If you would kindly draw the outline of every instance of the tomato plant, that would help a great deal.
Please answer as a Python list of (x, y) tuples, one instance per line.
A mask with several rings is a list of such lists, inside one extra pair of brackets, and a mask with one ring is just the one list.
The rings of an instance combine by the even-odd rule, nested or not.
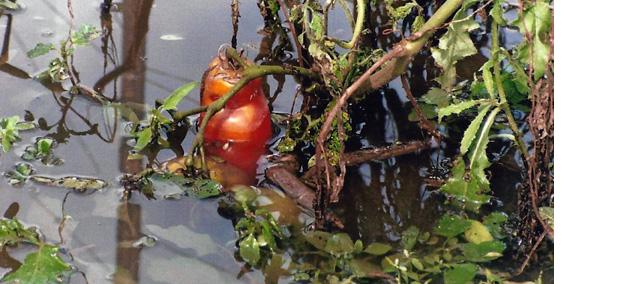
[[(230, 99), (222, 110), (216, 113), (209, 121), (207, 126), (204, 130), (204, 149), (206, 154), (215, 155), (224, 159), (229, 163), (238, 167), (253, 176), (256, 169), (256, 163), (260, 156), (265, 152), (267, 140), (271, 137), (271, 122), (268, 102), (262, 88), (263, 80), (259, 78), (250, 82)], [(206, 106), (223, 96), (233, 87), (235, 82), (240, 78), (240, 73), (227, 60), (217, 57), (209, 63), (209, 68), (204, 76), (201, 90), (200, 105)], [(202, 113), (200, 120), (204, 118)]]

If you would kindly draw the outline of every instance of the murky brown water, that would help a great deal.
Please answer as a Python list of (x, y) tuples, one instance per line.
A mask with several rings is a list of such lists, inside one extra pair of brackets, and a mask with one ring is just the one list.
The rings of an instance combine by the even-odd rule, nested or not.
[[(0, 66), (0, 89), (3, 99), (0, 109), (0, 116), (23, 115), (27, 109), (51, 130), (26, 132), (16, 148), (0, 157), (0, 170), (10, 170), (20, 159), (18, 154), (34, 137), (51, 133), (60, 144), (54, 153), (65, 160), (65, 165), (49, 167), (37, 162), (33, 164), (40, 175), (79, 175), (103, 178), (111, 184), (105, 190), (89, 194), (70, 193), (64, 205), (65, 214), (71, 216), (62, 232), (63, 245), (74, 257), (74, 265), (84, 272), (90, 283), (134, 283), (202, 283), (263, 282), (263, 277), (260, 271), (249, 272), (238, 278), (242, 265), (234, 259), (236, 236), (231, 221), (218, 215), (216, 200), (150, 200), (135, 194), (129, 203), (120, 202), (122, 190), (117, 181), (122, 174), (140, 170), (143, 164), (127, 160), (129, 140), (124, 125), (115, 119), (114, 110), (77, 96), (69, 109), (61, 94), (24, 75), (33, 75), (45, 69), (52, 55), (29, 59), (25, 53), (39, 42), (57, 43), (66, 37), (71, 23), (65, 0), (45, 1), (23, 0), (24, 10), (0, 17), (0, 35), (8, 37), (8, 61)], [(124, 102), (152, 103), (186, 82), (197, 81), (220, 46), (232, 39), (229, 1), (207, 1), (125, 0), (112, 7), (111, 18), (100, 14), (101, 1), (73, 1), (74, 25), (89, 24), (111, 30), (111, 38), (93, 41), (88, 48), (78, 48), (74, 62), (83, 83), (98, 88)], [(404, 229), (413, 224), (428, 230), (441, 213), (442, 199), (426, 186), (425, 179), (440, 170), (440, 163), (456, 149), (448, 140), (442, 149), (350, 167), (344, 196), (338, 211), (350, 233), (366, 242), (396, 240)], [(407, 122), (408, 109), (398, 81), (353, 108), (366, 114), (352, 122), (362, 138), (351, 141), (348, 151), (369, 145), (379, 146), (417, 138), (414, 124)], [(0, 212), (14, 203), (19, 204), (18, 218), (29, 224), (37, 224), (50, 242), (61, 242), (58, 227), (62, 217), (62, 203), (67, 191), (57, 188), (30, 184), (18, 189), (0, 181)], [(263, 26), (255, 1), (241, 1), (241, 15), (238, 42), (251, 58), (255, 57), (262, 37), (256, 30)], [(289, 77), (282, 92), (273, 105), (274, 112), (289, 113), (296, 85)], [(520, 177), (508, 171), (498, 187), (510, 192)], [(155, 236), (158, 240), (154, 247), (136, 248), (130, 244), (146, 235)], [(330, 21), (336, 36), (345, 37), (344, 29), (334, 29), (345, 24), (343, 16)], [(198, 97), (192, 94), (181, 104), (182, 108), (196, 106)], [(506, 202), (506, 208), (510, 209), (512, 194), (497, 192)], [(164, 162), (175, 154), (164, 150), (157, 158)], [(81, 276), (75, 275), (71, 282), (82, 283)], [(275, 80), (268, 79), (271, 89), (275, 90)], [(182, 145), (190, 145), (190, 136)], [(0, 274), (9, 270), (0, 267)], [(419, 93), (427, 86), (420, 85)]]

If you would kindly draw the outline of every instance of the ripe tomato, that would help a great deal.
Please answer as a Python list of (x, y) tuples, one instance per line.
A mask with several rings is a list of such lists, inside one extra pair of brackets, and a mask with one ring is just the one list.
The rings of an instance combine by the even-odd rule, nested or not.
[[(262, 87), (263, 79), (259, 78), (251, 81), (229, 100), (223, 109), (215, 114), (209, 121), (204, 133), (204, 145), (205, 153), (218, 156), (241, 169), (249, 175), (254, 176), (259, 158), (266, 150), (266, 144), (271, 136), (271, 118), (267, 100)], [(209, 63), (209, 68), (204, 75), (201, 91), (200, 105), (207, 106), (227, 93), (240, 78), (239, 71), (234, 69), (227, 61), (217, 57)], [(202, 113), (200, 120), (204, 118)]]

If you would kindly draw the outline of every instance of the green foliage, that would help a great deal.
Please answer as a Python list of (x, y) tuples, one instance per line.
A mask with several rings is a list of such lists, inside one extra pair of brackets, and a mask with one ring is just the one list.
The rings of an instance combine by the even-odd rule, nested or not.
[(57, 57), (51, 60), (48, 65), (48, 69), (42, 73), (38, 75), (39, 79), (49, 78), (53, 82), (62, 82), (70, 78), (70, 72), (72, 72), (70, 67), (69, 58), (74, 54), (76, 46), (87, 46), (89, 42), (99, 37), (101, 33), (96, 27), (84, 24), (77, 30), (70, 33), (69, 37), (61, 41), (58, 47), (57, 47), (51, 43), (37, 43), (35, 47), (27, 52), (28, 58), (33, 58), (44, 55), (53, 50), (57, 50), (58, 53)]
[(197, 82), (190, 82), (179, 87), (175, 90), (165, 99), (163, 104), (159, 108), (160, 110), (165, 111), (172, 110), (176, 109), (181, 100), (189, 94), (193, 89), (200, 84)]
[(456, 62), (466, 57), (478, 53), (476, 48), (468, 33), (480, 27), (479, 24), (473, 19), (467, 16), (467, 9), (477, 1), (475, 0), (463, 1), (461, 9), (454, 15), (453, 20), (448, 27), (446, 32), (439, 40), (439, 44), (437, 48), (431, 48), (432, 56), (437, 64), (443, 69), (443, 74), (437, 80), (445, 91), (451, 91), (456, 78), (456, 70), (455, 66)]
[(506, 247), (506, 246), (503, 242), (495, 240), (492, 240), (479, 243), (468, 243), (463, 245), (463, 252), (464, 256), (468, 261), (477, 262), (487, 262), (498, 258), (502, 256), (502, 253)]
[(59, 165), (63, 164), (63, 160), (55, 156), (52, 149), (57, 145), (52, 139), (42, 137), (37, 139), (35, 143), (32, 145), (27, 146), (24, 152), (21, 156), (22, 160), (29, 161), (39, 160), (45, 165)]
[(488, 229), (494, 238), (501, 239), (505, 237), (505, 235), (503, 232), (502, 225), (508, 220), (508, 216), (504, 213), (500, 212), (493, 212), (483, 218), (483, 223)]
[(444, 284), (460, 284), (473, 283), (472, 281), (476, 274), (478, 269), (477, 265), (472, 264), (468, 263), (460, 264), (454, 265), (451, 269), (444, 271)]
[(19, 9), (19, 5), (12, 1), (8, 0), (0, 0), (0, 12), (5, 9), (8, 10), (17, 10)]
[(547, 223), (550, 228), (554, 229), (554, 208), (550, 207), (540, 207), (539, 210), (539, 212), (543, 220)]
[(0, 221), (0, 248), (4, 248), (6, 246), (15, 246), (18, 244), (23, 242), (33, 244), (39, 244), (39, 236), (35, 227), (29, 228), (25, 228), (23, 224), (16, 219), (8, 219), (2, 218)]
[(35, 47), (27, 52), (27, 57), (29, 58), (33, 58), (44, 55), (55, 49), (55, 48), (54, 44), (51, 44), (37, 43)]
[(397, 29), (398, 22), (402, 20), (410, 14), (414, 10), (418, 11), (419, 16), (416, 16), (414, 21), (412, 25), (412, 31), (414, 32), (419, 30), (424, 23), (424, 19), (421, 12), (423, 10), (421, 6), (414, 1), (408, 2), (400, 6), (395, 7), (395, 0), (385, 0), (384, 3), (389, 17), (390, 17), (392, 24), (392, 29), (396, 31)]
[(487, 227), (479, 221), (473, 220), (470, 227), (464, 234), (466, 240), (470, 242), (475, 244), (479, 244), (483, 242), (492, 241), (493, 237)]
[(31, 253), (26, 256), (21, 266), (16, 270), (6, 275), (1, 279), (2, 283), (30, 283), (34, 284), (47, 283), (56, 283), (71, 271), (71, 266), (64, 261), (59, 255), (59, 247), (42, 241), (42, 238), (34, 227), (26, 228), (18, 219), (6, 219), (2, 218), (0, 221), (0, 248), (5, 250), (9, 247), (13, 247), (23, 243), (37, 246), (37, 251)]
[(4, 175), (8, 179), (8, 183), (11, 185), (17, 186), (18, 185), (22, 185), (30, 176), (34, 172), (31, 165), (27, 163), (18, 163), (14, 166), (15, 170), (6, 172)]
[(12, 273), (7, 275), (3, 278), (3, 282), (14, 283), (32, 284), (51, 283), (59, 282), (59, 281), (65, 274), (71, 270), (70, 266), (60, 258), (58, 254), (59, 248), (52, 245), (42, 244), (38, 251), (28, 254), (19, 269)]
[[(151, 109), (148, 113), (148, 118), (144, 121), (137, 122), (130, 134), (137, 140), (134, 146), (134, 151), (139, 152), (151, 145), (155, 147), (164, 148), (168, 148), (170, 145), (166, 136), (169, 133), (174, 131), (187, 122), (182, 121), (178, 123), (168, 118), (164, 113), (165, 111), (173, 114), (181, 100), (189, 94), (194, 88), (198, 86), (198, 82), (189, 82), (179, 87), (170, 94), (159, 107)], [(142, 158), (142, 156), (132, 154), (129, 158)]]
[(469, 220), (456, 215), (444, 215), (439, 221), (438, 225), (435, 227), (434, 232), (439, 235), (450, 238), (455, 237), (463, 233), (469, 229), (473, 222)]
[(546, 1), (538, 0), (533, 3), (529, 2), (525, 3), (526, 6), (524, 10), (512, 24), (517, 26), (523, 35), (529, 35), (533, 38), (531, 43), (525, 42), (520, 45), (517, 49), (517, 58), (525, 65), (532, 65), (534, 72), (534, 79), (537, 80), (543, 76), (548, 64), (550, 52), (549, 37), (552, 18), (552, 11), (549, 4)]
[(20, 140), (19, 133), (20, 131), (33, 129), (36, 125), (32, 122), (28, 122), (22, 121), (19, 116), (11, 116), (9, 117), (5, 117), (0, 119), (0, 139), (2, 144), (2, 148), (4, 152), (8, 152), (12, 147), (14, 143)]

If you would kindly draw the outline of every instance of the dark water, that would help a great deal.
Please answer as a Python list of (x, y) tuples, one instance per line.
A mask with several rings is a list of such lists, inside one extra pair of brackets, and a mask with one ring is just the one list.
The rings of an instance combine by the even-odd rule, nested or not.
[[(37, 173), (48, 175), (77, 175), (103, 178), (111, 185), (104, 190), (89, 194), (70, 193), (63, 207), (65, 214), (70, 216), (62, 232), (64, 246), (74, 257), (73, 264), (83, 271), (90, 283), (134, 283), (205, 283), (262, 282), (264, 277), (258, 270), (240, 275), (242, 264), (234, 259), (236, 237), (231, 221), (218, 215), (216, 200), (149, 200), (136, 194), (128, 204), (120, 201), (122, 188), (117, 183), (121, 175), (142, 170), (142, 162), (127, 160), (129, 138), (124, 125), (116, 119), (115, 111), (82, 97), (75, 97), (70, 108), (65, 107), (67, 94), (53, 90), (30, 78), (24, 78), (26, 74), (33, 75), (45, 69), (52, 55), (29, 59), (25, 53), (39, 42), (57, 43), (66, 38), (70, 25), (91, 24), (111, 31), (111, 38), (93, 40), (89, 47), (78, 48), (74, 62), (82, 82), (124, 102), (151, 104), (184, 83), (199, 80), (208, 63), (220, 46), (231, 40), (230, 1), (207, 1), (125, 0), (115, 5), (110, 16), (100, 14), (101, 1), (73, 1), (74, 21), (69, 15), (65, 0), (47, 1), (23, 0), (24, 10), (0, 17), (0, 36), (8, 38), (8, 60), (0, 66), (1, 116), (22, 115), (26, 109), (51, 129), (46, 132), (36, 131), (26, 132), (17, 147), (0, 157), (0, 170), (9, 170), (20, 160), (19, 154), (35, 137), (51, 133), (60, 144), (54, 153), (65, 160), (64, 165), (50, 167), (34, 162)], [(427, 186), (425, 179), (442, 172), (441, 164), (456, 151), (457, 141), (447, 140), (441, 148), (350, 168), (342, 201), (338, 209), (349, 233), (366, 241), (396, 241), (402, 231), (411, 224), (429, 230), (442, 212), (443, 200)], [(360, 135), (349, 143), (349, 150), (370, 146), (382, 146), (396, 142), (419, 138), (416, 126), (406, 120), (409, 109), (397, 80), (387, 88), (353, 107), (352, 111), (365, 114), (352, 123)], [(58, 227), (63, 216), (62, 203), (67, 192), (58, 188), (29, 184), (18, 189), (0, 181), (0, 212), (14, 203), (19, 204), (18, 218), (29, 224), (37, 225), (50, 242), (61, 242)], [(257, 55), (262, 37), (258, 30), (264, 26), (255, 1), (242, 1), (238, 43), (252, 59)], [(493, 180), (507, 210), (514, 206), (514, 188), (520, 176), (500, 166), (505, 173)], [(297, 84), (288, 78), (281, 94), (273, 105), (274, 112), (285, 113), (290, 111)], [(348, 37), (343, 16), (331, 18), (330, 26), (335, 36)], [(146, 235), (158, 237), (157, 245), (138, 249), (130, 244)], [(180, 106), (186, 108), (197, 105), (197, 95), (190, 95)], [(412, 82), (419, 95), (428, 87), (423, 82)], [(176, 154), (164, 150), (157, 158), (163, 162)], [(81, 276), (75, 275), (71, 282), (82, 283)], [(272, 91), (276, 86), (274, 80), (268, 79)], [(190, 134), (183, 145), (190, 145)], [(8, 268), (0, 268), (0, 273), (8, 272)]]

